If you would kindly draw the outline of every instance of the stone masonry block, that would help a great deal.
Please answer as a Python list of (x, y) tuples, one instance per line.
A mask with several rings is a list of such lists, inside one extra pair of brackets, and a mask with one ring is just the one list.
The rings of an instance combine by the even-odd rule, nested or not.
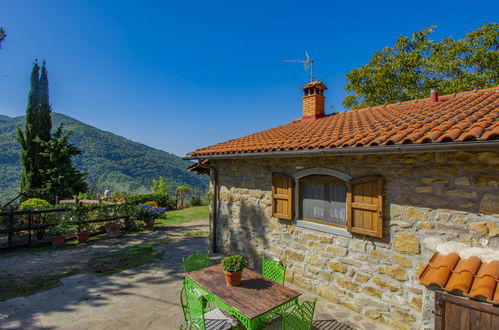
[(395, 250), (405, 253), (414, 254), (420, 254), (420, 243), (414, 234), (407, 232), (399, 232), (394, 236), (393, 243)]

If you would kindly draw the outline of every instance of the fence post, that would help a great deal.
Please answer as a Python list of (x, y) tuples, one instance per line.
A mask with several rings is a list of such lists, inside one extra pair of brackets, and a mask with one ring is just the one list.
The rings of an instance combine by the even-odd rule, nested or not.
[(28, 241), (29, 245), (31, 245), (32, 239), (32, 215), (30, 214), (28, 218), (28, 235), (29, 233)]
[[(9, 215), (8, 226), (8, 230), (9, 228), (8, 235), (8, 246), (11, 247), (12, 245), (13, 230), (14, 216), (15, 215), (11, 214)], [(12, 207), (11, 210), (12, 212)]]

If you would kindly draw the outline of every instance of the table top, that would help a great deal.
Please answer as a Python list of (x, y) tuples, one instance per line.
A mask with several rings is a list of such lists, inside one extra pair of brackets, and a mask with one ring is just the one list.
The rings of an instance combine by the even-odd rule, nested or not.
[(301, 295), (302, 294), (290, 288), (272, 281), (248, 269), (244, 269), (240, 285), (236, 287), (227, 285), (225, 279), (222, 264), (213, 266), (196, 271), (187, 274), (187, 277), (250, 319), (257, 317)]

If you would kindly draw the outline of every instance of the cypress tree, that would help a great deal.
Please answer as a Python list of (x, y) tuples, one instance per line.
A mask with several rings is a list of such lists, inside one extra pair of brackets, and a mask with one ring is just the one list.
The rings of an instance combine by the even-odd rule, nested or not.
[(36, 61), (32, 70), (30, 81), (30, 90), (28, 98), (28, 105), (26, 110), (25, 127), (25, 131), (24, 134), (20, 127), (18, 127), (18, 140), (21, 146), (21, 163), (22, 167), (21, 180), (21, 193), (24, 193), (23, 200), (33, 195), (32, 189), (41, 186), (40, 172), (38, 170), (38, 158), (36, 142), (34, 140), (37, 135), (35, 126), (39, 101), (39, 67)]
[(61, 125), (52, 138), (51, 131), (52, 126), (51, 117), (51, 108), (49, 98), (49, 85), (45, 60), (41, 69), (35, 61), (31, 76), (31, 85), (26, 113), (25, 132), (18, 126), (18, 139), (21, 145), (21, 162), (22, 166), (21, 181), (21, 190), (24, 199), (35, 197), (43, 198), (54, 203), (56, 198), (66, 198), (87, 190), (85, 179), (85, 174), (74, 168), (72, 164), (72, 156), (80, 154), (80, 150), (68, 143), (69, 134), (62, 134), (63, 126)]
[(44, 60), (41, 70), (39, 85), (39, 96), (40, 100), (39, 109), (39, 122), (40, 126), (38, 131), (39, 133), (38, 137), (43, 141), (48, 142), (51, 138), (51, 131), (52, 127), (51, 116), (51, 108), (49, 100), (49, 88), (48, 77), (46, 67), (46, 63)]
[(21, 162), (22, 168), (20, 189), (24, 199), (32, 197), (41, 197), (38, 190), (42, 188), (44, 179), (43, 174), (50, 165), (42, 154), (43, 148), (40, 142), (49, 142), (51, 138), (51, 109), (49, 101), (48, 83), (48, 79), (45, 60), (40, 71), (40, 67), (36, 61), (33, 67), (30, 80), (30, 90), (28, 98), (28, 105), (26, 110), (25, 129), (24, 133), (18, 126), (18, 140), (21, 146)]
[(1, 49), (1, 44), (2, 42), (5, 38), (7, 36), (5, 32), (1, 27), (0, 30), (0, 47)]

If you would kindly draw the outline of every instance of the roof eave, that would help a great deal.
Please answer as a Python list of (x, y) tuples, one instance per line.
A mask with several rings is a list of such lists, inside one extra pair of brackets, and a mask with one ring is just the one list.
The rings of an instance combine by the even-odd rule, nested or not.
[(494, 140), (490, 141), (478, 141), (456, 142), (432, 143), (404, 144), (352, 147), (330, 148), (312, 149), (290, 150), (259, 152), (236, 153), (226, 154), (198, 155), (189, 155), (183, 158), (187, 160), (202, 159), (223, 159), (246, 158), (292, 157), (301, 156), (336, 155), (361, 154), (387, 154), (425, 152), (443, 152), (466, 151), (495, 151), (499, 150), (499, 140)]

